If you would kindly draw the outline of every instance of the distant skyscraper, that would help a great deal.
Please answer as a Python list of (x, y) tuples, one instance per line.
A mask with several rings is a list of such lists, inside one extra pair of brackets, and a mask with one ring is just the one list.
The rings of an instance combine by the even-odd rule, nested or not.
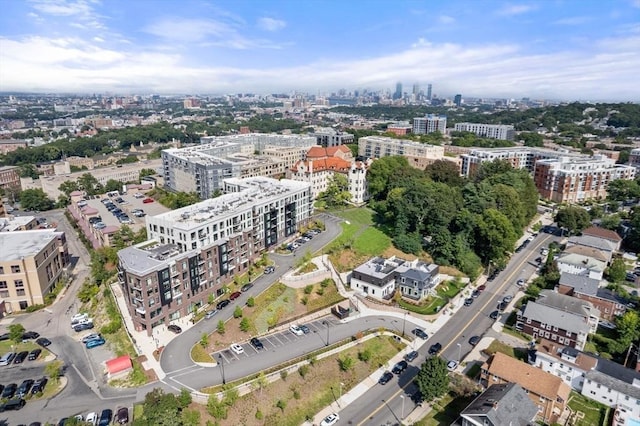
[(420, 87), (418, 83), (416, 83), (413, 85), (413, 89), (412, 91), (413, 95), (418, 96), (420, 89)]
[(393, 94), (393, 99), (401, 99), (402, 97), (402, 83), (400, 82), (399, 81), (396, 85), (396, 89), (394, 95)]
[(454, 98), (454, 104), (459, 107), (461, 106), (462, 99), (462, 95), (460, 94), (456, 94)]
[(427, 89), (427, 99), (430, 101), (432, 98), (432, 84), (428, 84)]

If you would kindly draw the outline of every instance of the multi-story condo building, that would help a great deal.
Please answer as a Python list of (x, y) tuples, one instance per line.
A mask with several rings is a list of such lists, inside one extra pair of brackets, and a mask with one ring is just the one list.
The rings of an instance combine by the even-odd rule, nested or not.
[(321, 146), (325, 148), (337, 146), (346, 144), (350, 144), (354, 142), (354, 135), (344, 132), (335, 129), (330, 127), (325, 127), (321, 128), (315, 128), (313, 132), (308, 135), (316, 138), (316, 144)]
[(413, 119), (413, 125), (412, 132), (415, 134), (426, 134), (430, 133), (439, 132), (443, 134), (446, 132), (446, 127), (447, 117), (438, 115), (428, 114), (424, 117), (417, 117)]
[(403, 156), (407, 158), (409, 163), (412, 167), (424, 170), (429, 165), (438, 160), (456, 161), (448, 157), (444, 156), (444, 149), (442, 146), (432, 145), (412, 141), (379, 136), (368, 136), (359, 138), (358, 145), (358, 154), (366, 158), (380, 158), (388, 156)]
[(481, 137), (512, 141), (515, 137), (515, 131), (514, 126), (510, 125), (486, 124), (464, 122), (466, 123), (456, 123), (454, 127), (454, 131), (462, 131), (471, 132)]
[(403, 122), (390, 123), (387, 127), (386, 132), (388, 133), (392, 133), (400, 136), (409, 134), (412, 130), (412, 128), (411, 124), (407, 121)]
[(593, 198), (604, 199), (607, 195), (607, 186), (611, 181), (619, 179), (629, 180), (635, 178), (636, 168), (631, 166), (617, 164), (608, 157), (598, 155), (593, 157), (549, 159), (539, 160), (535, 164), (534, 180), (540, 194), (544, 198), (560, 203), (569, 202), (579, 202)]
[(195, 192), (203, 199), (210, 198), (217, 191), (222, 190), (223, 179), (260, 176), (273, 177), (282, 177), (295, 162), (304, 158), (308, 149), (315, 145), (316, 139), (308, 136), (292, 135), (245, 134), (221, 137), (202, 137), (200, 146), (163, 150), (162, 157), (165, 185), (169, 189), (182, 192)]
[(271, 178), (255, 177), (243, 179), (231, 178), (224, 181), (223, 187), (225, 194), (213, 199), (208, 199), (199, 203), (154, 216), (147, 216), (147, 234), (149, 238), (157, 240), (162, 244), (168, 243), (175, 244), (183, 251), (195, 249), (238, 233), (250, 233), (252, 240), (253, 251), (259, 252), (272, 246), (296, 232), (298, 228), (307, 222), (312, 212), (311, 188), (308, 183), (284, 179), (279, 181)]
[(25, 310), (28, 306), (45, 303), (44, 298), (55, 286), (58, 281), (63, 275), (69, 263), (69, 256), (64, 232), (47, 229), (45, 230), (36, 230), (5, 232), (0, 232), (0, 247), (4, 247), (0, 252), (0, 299), (4, 301), (7, 312), (14, 312)]
[(19, 167), (15, 166), (2, 166), (0, 169), (0, 189), (13, 188), (19, 188), (20, 184)]
[(557, 288), (558, 293), (566, 295), (582, 300), (588, 301), (600, 311), (600, 319), (611, 321), (615, 319), (615, 317), (623, 315), (626, 311), (626, 305), (627, 301), (609, 289), (599, 287), (599, 280), (591, 278), (586, 275), (577, 275), (565, 272), (561, 272), (560, 279)]
[(231, 179), (224, 182), (225, 195), (196, 204), (152, 217), (147, 217), (147, 227), (150, 241), (122, 250), (118, 253), (119, 261), (119, 279), (127, 296), (129, 310), (137, 329), (146, 331), (150, 336), (153, 328), (189, 314), (205, 303), (211, 294), (220, 295), (224, 292), (223, 286), (233, 280), (234, 274), (246, 272), (252, 261), (265, 250), (293, 235), (307, 222), (312, 208), (309, 184), (287, 180), (278, 181), (266, 178)]
[(629, 162), (628, 160), (629, 165), (638, 168), (640, 168), (640, 148), (635, 148), (630, 151), (629, 158)]

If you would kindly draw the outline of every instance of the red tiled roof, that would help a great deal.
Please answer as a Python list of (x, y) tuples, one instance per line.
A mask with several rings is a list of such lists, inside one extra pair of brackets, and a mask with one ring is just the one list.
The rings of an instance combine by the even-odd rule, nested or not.
[(313, 146), (308, 150), (307, 154), (307, 158), (311, 159), (316, 158), (322, 158), (327, 156), (325, 148), (319, 147), (321, 146)]

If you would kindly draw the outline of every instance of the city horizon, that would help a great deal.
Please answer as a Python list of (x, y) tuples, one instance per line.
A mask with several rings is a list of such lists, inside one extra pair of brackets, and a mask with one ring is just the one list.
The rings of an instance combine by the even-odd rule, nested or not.
[(491, 1), (472, 3), (457, 1), (426, 6), (417, 2), (369, 3), (369, 7), (339, 3), (326, 4), (309, 3), (301, 10), (289, 7), (287, 2), (219, 2), (215, 5), (192, 2), (174, 3), (72, 0), (60, 1), (35, 0), (27, 2), (12, 2), (5, 6), (0, 34), (0, 93), (82, 95), (99, 94), (156, 94), (167, 96), (292, 93), (327, 94), (343, 89), (394, 92), (399, 81), (405, 93), (412, 94), (415, 83), (424, 94), (432, 83), (434, 97), (451, 98), (460, 93), (463, 98), (522, 98), (593, 102), (637, 102), (640, 98), (640, 86), (631, 84), (640, 65), (640, 25), (636, 18), (640, 12), (640, 1), (536, 3)]

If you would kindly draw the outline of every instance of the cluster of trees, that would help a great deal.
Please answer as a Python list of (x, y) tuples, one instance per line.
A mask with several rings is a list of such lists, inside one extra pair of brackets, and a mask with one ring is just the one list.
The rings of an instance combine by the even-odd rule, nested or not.
[(147, 193), (148, 196), (155, 199), (164, 206), (172, 210), (181, 208), (201, 201), (198, 195), (194, 192), (189, 193), (181, 192), (171, 192), (159, 187), (157, 187)]
[(372, 164), (368, 176), (371, 199), (370, 204), (377, 214), (377, 219), (393, 238), (394, 245), (404, 252), (418, 254), (425, 248), (438, 264), (455, 266), (471, 277), (477, 276), (482, 265), (503, 264), (514, 247), (515, 242), (536, 212), (538, 196), (534, 183), (526, 171), (513, 169), (507, 162), (499, 161), (483, 164), (472, 179), (462, 179), (455, 164), (444, 160), (435, 162), (423, 171), (410, 167), (405, 157), (385, 157)]
[(151, 392), (147, 393), (143, 405), (143, 416), (134, 419), (132, 425), (135, 426), (199, 426), (201, 423), (200, 411), (196, 410), (187, 409), (193, 400), (188, 390), (184, 389), (177, 395), (170, 393), (165, 393), (161, 388), (154, 388)]
[(342, 207), (348, 204), (351, 199), (351, 194), (349, 191), (348, 181), (346, 175), (335, 173), (328, 183), (326, 191), (323, 192), (318, 195), (317, 200), (324, 202), (327, 207), (332, 208)]

